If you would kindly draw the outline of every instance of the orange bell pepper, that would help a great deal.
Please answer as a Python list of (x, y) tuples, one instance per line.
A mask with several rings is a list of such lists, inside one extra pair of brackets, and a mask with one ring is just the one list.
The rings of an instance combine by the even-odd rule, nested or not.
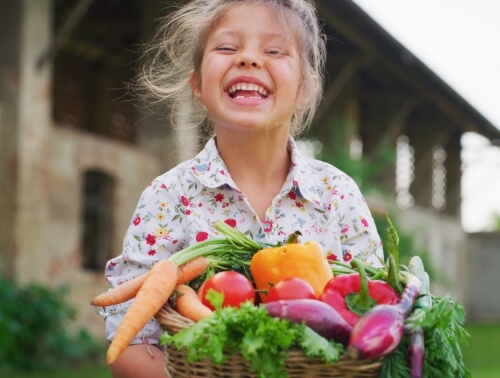
[(277, 247), (272, 247), (263, 249), (254, 254), (250, 263), (250, 271), (260, 296), (263, 300), (269, 289), (283, 279), (291, 277), (299, 277), (310, 283), (314, 290), (317, 298), (321, 294), (326, 284), (333, 276), (332, 270), (328, 262), (325, 254), (320, 244), (314, 241), (309, 241), (303, 244), (290, 243)]

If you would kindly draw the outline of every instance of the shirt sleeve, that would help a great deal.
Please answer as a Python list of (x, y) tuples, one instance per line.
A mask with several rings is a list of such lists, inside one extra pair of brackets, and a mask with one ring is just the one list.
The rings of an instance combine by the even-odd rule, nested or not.
[[(173, 253), (178, 250), (181, 243), (182, 227), (172, 227), (173, 219), (180, 223), (181, 214), (175, 217), (176, 205), (179, 200), (167, 187), (162, 181), (155, 180), (144, 190), (142, 194), (129, 226), (125, 234), (122, 253), (108, 262), (105, 269), (106, 280), (114, 287), (149, 271), (154, 263), (162, 259), (167, 259)], [(111, 341), (114, 337), (117, 329), (132, 301), (105, 308), (99, 311), (106, 324), (106, 338)], [(158, 344), (162, 329), (153, 317), (130, 343), (134, 344), (143, 343)]]

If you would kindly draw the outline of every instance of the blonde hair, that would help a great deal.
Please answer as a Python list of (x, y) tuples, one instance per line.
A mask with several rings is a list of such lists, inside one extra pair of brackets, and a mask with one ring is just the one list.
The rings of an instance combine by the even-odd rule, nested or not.
[(211, 124), (209, 115), (193, 94), (188, 77), (192, 70), (198, 78), (207, 37), (217, 23), (230, 8), (239, 5), (264, 4), (272, 10), (280, 24), (296, 27), (295, 40), (299, 45), (302, 73), (299, 97), (305, 99), (296, 108), (292, 117), (290, 132), (292, 136), (297, 136), (311, 123), (322, 96), (324, 76), (323, 72), (326, 55), (325, 37), (321, 30), (314, 6), (309, 0), (192, 0), (185, 5), (172, 11), (162, 19), (150, 43), (145, 46), (143, 53), (144, 62), (138, 76), (137, 83), (150, 103), (155, 104), (161, 103), (169, 106), (172, 117), (172, 125), (177, 126), (178, 122), (176, 117), (183, 108), (183, 126), (197, 126)]

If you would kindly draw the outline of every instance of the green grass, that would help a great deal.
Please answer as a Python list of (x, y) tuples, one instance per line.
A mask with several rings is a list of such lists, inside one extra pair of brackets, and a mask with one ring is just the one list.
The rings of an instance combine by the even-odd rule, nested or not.
[(471, 336), (468, 344), (462, 348), (466, 365), (471, 372), (473, 378), (496, 378), (500, 377), (500, 322), (493, 324), (469, 324), (465, 327), (469, 332)]

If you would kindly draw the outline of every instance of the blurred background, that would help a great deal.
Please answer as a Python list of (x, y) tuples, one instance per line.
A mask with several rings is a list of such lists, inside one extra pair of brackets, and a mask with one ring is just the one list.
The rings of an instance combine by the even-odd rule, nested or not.
[[(62, 361), (82, 361), (82, 376), (109, 376), (103, 365), (104, 323), (88, 304), (93, 296), (108, 289), (103, 273), (105, 262), (121, 252), (122, 239), (141, 192), (153, 178), (198, 152), (203, 135), (195, 130), (172, 129), (169, 124), (169, 108), (146, 112), (125, 87), (134, 77), (140, 43), (149, 39), (158, 19), (173, 1), (157, 0), (23, 0), (0, 3), (0, 265), (1, 276), (0, 359), (28, 369), (27, 355), (44, 357), (32, 363), (30, 376), (35, 376), (43, 365), (64, 367)], [(500, 280), (495, 269), (500, 265), (500, 201), (498, 196), (500, 164), (500, 117), (497, 110), (500, 60), (495, 38), (499, 35), (488, 15), (499, 15), (492, 2), (356, 0), (316, 1), (328, 38), (327, 80), (324, 97), (313, 124), (299, 142), (304, 153), (332, 163), (355, 178), (366, 197), (384, 238), (388, 213), (401, 235), (400, 253), (405, 257), (421, 255), (431, 275), (432, 291), (437, 295), (450, 295), (466, 307), (468, 325), (474, 337), (465, 352), (476, 377), (499, 376), (486, 350), (498, 351), (498, 345), (486, 344), (500, 336)], [(40, 376), (68, 376), (65, 370)], [(10, 344), (18, 346), (18, 353), (6, 352)], [(72, 367), (71, 377), (79, 373)], [(483, 353), (471, 354), (480, 347)]]

